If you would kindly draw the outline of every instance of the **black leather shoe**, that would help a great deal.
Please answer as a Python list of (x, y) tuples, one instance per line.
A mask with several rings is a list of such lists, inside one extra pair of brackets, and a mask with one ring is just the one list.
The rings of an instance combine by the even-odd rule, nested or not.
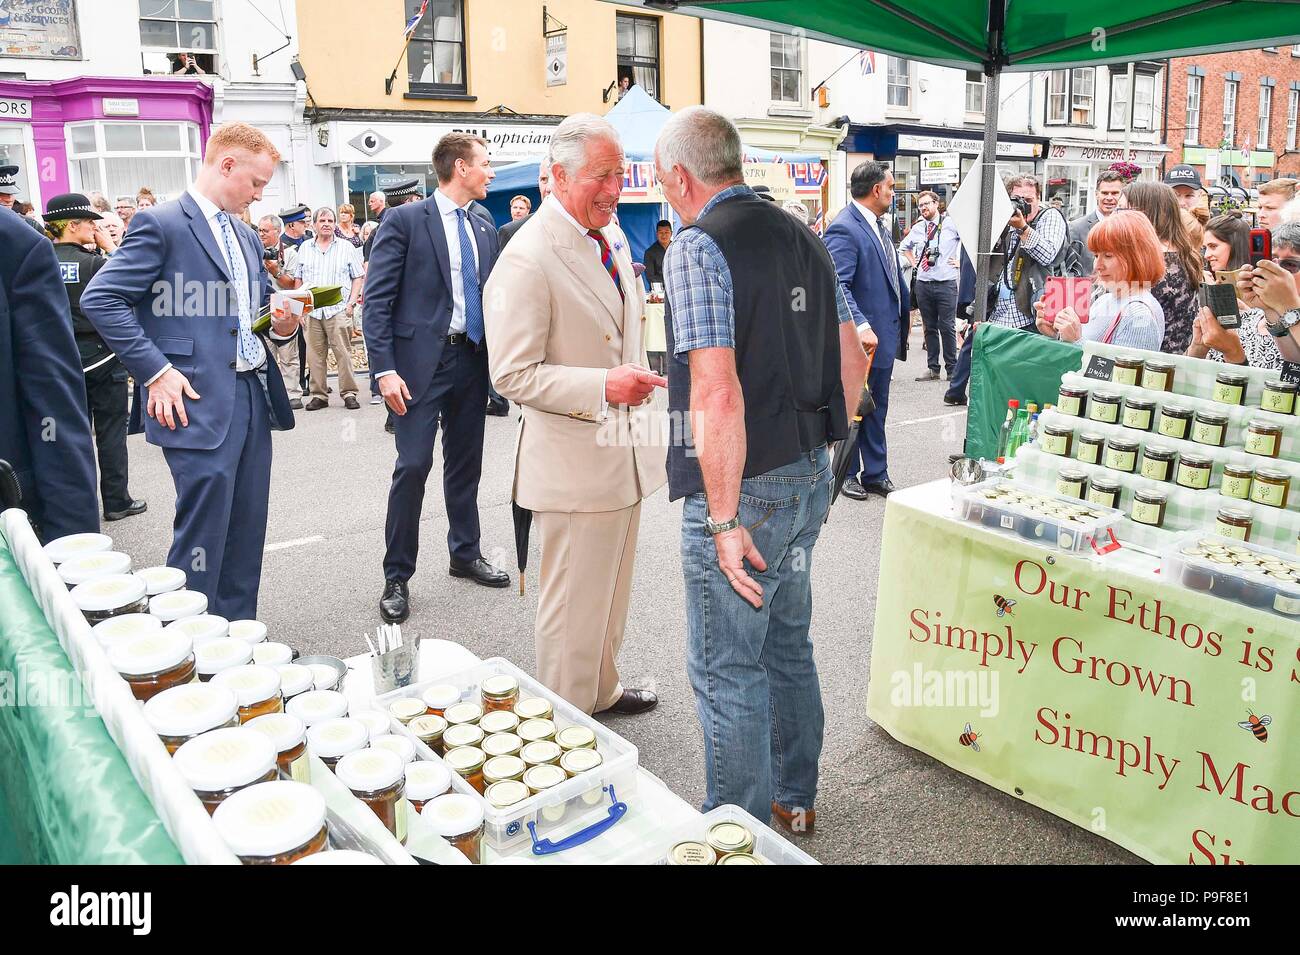
[(867, 500), (868, 494), (856, 478), (849, 477), (845, 479), (841, 487), (841, 494), (845, 497), (855, 500)]
[(930, 370), (925, 373), (916, 377), (914, 380), (918, 382), (937, 381), (940, 377), (937, 370)]
[(656, 694), (649, 690), (625, 688), (620, 698), (609, 708), (599, 712), (603, 714), (622, 715), (637, 715), (653, 709), (658, 704), (658, 698)]
[(305, 411), (313, 411), (322, 410), (328, 407), (328, 400), (323, 398), (315, 397), (308, 402), (305, 407)]
[(495, 588), (503, 588), (509, 586), (510, 578), (508, 574), (496, 568), (483, 559), (480, 558), (468, 564), (452, 561), (449, 568), (449, 574), (454, 577), (469, 579), (480, 585)]
[(884, 497), (886, 497), (897, 489), (891, 480), (887, 479), (877, 482), (869, 482), (862, 485), (863, 490), (868, 494), (875, 494)]
[(508, 417), (509, 413), (509, 403), (505, 402), (497, 403), (489, 401), (486, 413), (490, 416)]
[(945, 405), (954, 406), (966, 406), (968, 402), (966, 397), (964, 396), (945, 395), (943, 399)]
[(395, 426), (392, 414), (390, 413), (387, 418), (384, 429), (388, 434), (395, 434)]
[(409, 591), (406, 581), (394, 579), (386, 580), (380, 603), (380, 613), (383, 620), (388, 623), (403, 623), (409, 616)]
[(344, 397), (344, 405), (347, 410), (359, 410), (360, 406), (358, 401), (355, 396), (349, 395)]
[(289, 404), (290, 408), (293, 410), (303, 410), (303, 403), (301, 398), (291, 398)]
[(144, 513), (147, 509), (147, 503), (142, 500), (132, 500), (128, 506), (124, 509), (109, 512), (105, 512), (104, 517), (105, 521), (116, 521)]

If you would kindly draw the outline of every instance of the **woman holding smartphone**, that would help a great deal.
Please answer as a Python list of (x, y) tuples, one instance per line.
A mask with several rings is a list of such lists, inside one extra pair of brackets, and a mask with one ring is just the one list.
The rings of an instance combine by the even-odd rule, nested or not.
[(1220, 271), (1234, 271), (1249, 263), (1248, 245), (1250, 226), (1238, 215), (1220, 215), (1210, 219), (1205, 228), (1205, 260), (1207, 268), (1205, 281), (1211, 283), (1216, 281), (1215, 274)]

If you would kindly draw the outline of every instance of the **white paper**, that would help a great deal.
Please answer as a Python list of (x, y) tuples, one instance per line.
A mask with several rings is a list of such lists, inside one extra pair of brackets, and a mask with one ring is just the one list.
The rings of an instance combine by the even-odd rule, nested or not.
[[(972, 263), (978, 263), (978, 243), (982, 173), (982, 151), (948, 206), (947, 215), (951, 223), (957, 228), (960, 239)], [(1013, 206), (1000, 177), (995, 173), (993, 192), (993, 211), (988, 233), (988, 246), (990, 250), (1005, 228), (1014, 210)]]
[(279, 313), (288, 316), (301, 319), (304, 313), (305, 302), (300, 298), (277, 292), (271, 295), (270, 307), (273, 314)]

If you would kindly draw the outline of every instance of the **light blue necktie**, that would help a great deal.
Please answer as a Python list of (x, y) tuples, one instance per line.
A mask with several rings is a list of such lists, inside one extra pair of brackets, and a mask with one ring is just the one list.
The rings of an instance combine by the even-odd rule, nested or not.
[(877, 216), (876, 225), (886, 256), (887, 264), (887, 275), (891, 286), (896, 295), (899, 293), (897, 256), (890, 238), (881, 219)]
[(460, 253), (460, 269), (462, 279), (466, 333), (473, 343), (478, 344), (482, 342), (484, 335), (484, 326), (481, 296), (473, 244), (466, 227), (467, 212), (463, 209), (457, 209)]
[(239, 355), (253, 368), (259, 367), (265, 359), (265, 354), (261, 343), (251, 330), (252, 316), (247, 273), (244, 256), (237, 242), (227, 214), (223, 211), (218, 213), (217, 219), (220, 224), (228, 261), (231, 267), (232, 280), (236, 289), (239, 314)]

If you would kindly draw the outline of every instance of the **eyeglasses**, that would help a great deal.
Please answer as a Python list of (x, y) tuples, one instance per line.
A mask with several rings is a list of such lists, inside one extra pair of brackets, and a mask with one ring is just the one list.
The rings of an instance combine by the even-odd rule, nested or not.
[(1300, 273), (1300, 259), (1292, 258), (1281, 258), (1276, 260), (1276, 264), (1291, 274), (1295, 274)]

